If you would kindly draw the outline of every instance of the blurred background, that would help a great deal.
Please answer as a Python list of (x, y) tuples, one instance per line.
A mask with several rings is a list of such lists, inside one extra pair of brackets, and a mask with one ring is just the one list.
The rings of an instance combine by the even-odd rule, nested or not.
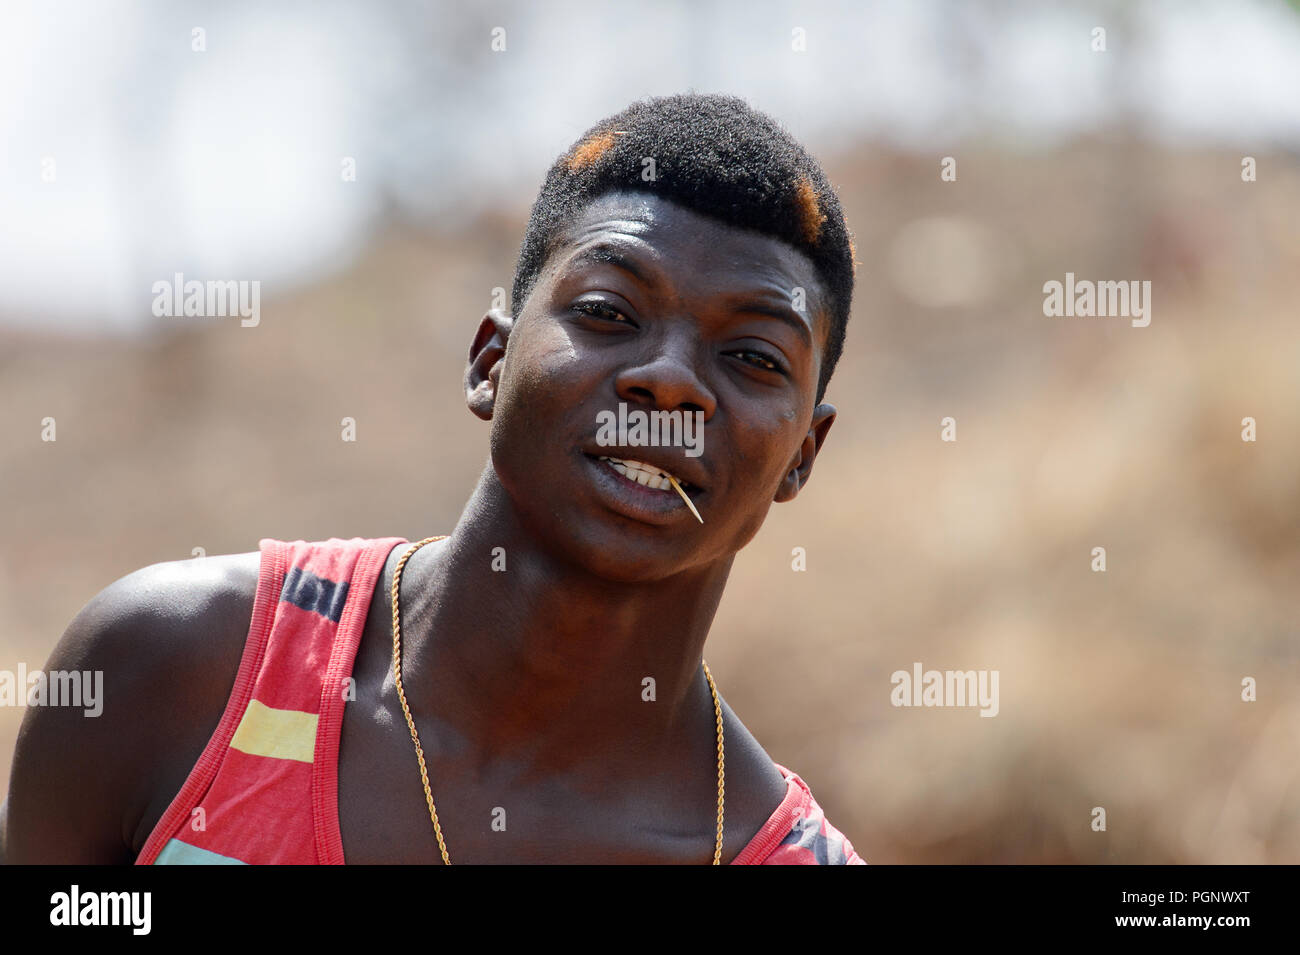
[[(691, 90), (737, 94), (786, 125), (821, 161), (842, 197), (861, 263), (845, 354), (826, 396), (840, 412), (805, 493), (778, 507), (737, 561), (707, 649), (721, 692), (775, 759), (799, 772), (867, 862), (1300, 863), (1300, 74), (1300, 8), (1282, 1), (1168, 2), (624, 3), (157, 3), (7, 3), (0, 62), (0, 669), (39, 668), (76, 612), (109, 582), (148, 563), (256, 549), (259, 538), (419, 537), (451, 531), (488, 453), (488, 427), (466, 410), (461, 381), (471, 335), (497, 287), (508, 289), (530, 204), (549, 164), (594, 122), (641, 97)], [(261, 281), (261, 321), (154, 316), (152, 284), (175, 275)], [(924, 667), (1000, 671), (1000, 711), (892, 707), (890, 673)], [(1044, 317), (1042, 285), (1077, 278), (1151, 281), (1151, 321)], [(0, 776), (6, 779), (23, 709), (0, 707)], [(340, 441), (342, 417), (356, 418), (357, 442)], [(791, 571), (792, 547), (807, 548), (807, 572)], [(943, 417), (956, 418), (957, 442), (939, 440)], [(1241, 701), (1243, 678), (1257, 680), (1258, 701)], [(44, 418), (57, 420), (57, 442), (41, 441)], [(1246, 416), (1257, 419), (1258, 441), (1240, 438)], [(1256, 182), (1242, 181), (1243, 156), (1256, 160)], [(1091, 570), (1097, 546), (1107, 548), (1107, 571)], [(1090, 828), (1096, 806), (1106, 808), (1106, 832)], [(956, 182), (939, 177), (947, 156), (956, 159)]]

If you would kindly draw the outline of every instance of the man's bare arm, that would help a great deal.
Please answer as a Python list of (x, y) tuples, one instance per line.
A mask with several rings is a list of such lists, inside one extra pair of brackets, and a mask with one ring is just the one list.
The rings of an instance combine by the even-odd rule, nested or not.
[(133, 863), (142, 843), (184, 781), (220, 720), (237, 672), (250, 621), (257, 580), (259, 554), (251, 553), (156, 564), (128, 575), (103, 590), (77, 615), (52, 653), (44, 670), (102, 674), (100, 715), (89, 715), (86, 707), (37, 705), (27, 707), (19, 734), (0, 829), (0, 856), (9, 864)]
[(7, 860), (6, 844), (7, 810), (7, 799), (0, 802), (0, 866), (5, 865)]

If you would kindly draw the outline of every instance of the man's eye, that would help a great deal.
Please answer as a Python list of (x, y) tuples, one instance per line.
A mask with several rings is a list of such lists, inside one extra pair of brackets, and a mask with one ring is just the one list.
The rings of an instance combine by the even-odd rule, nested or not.
[(630, 324), (628, 319), (621, 312), (604, 302), (598, 301), (580, 301), (573, 306), (573, 310), (582, 314)]
[(779, 361), (772, 356), (762, 351), (747, 350), (732, 352), (732, 354), (746, 356), (746, 363), (750, 364), (763, 370), (771, 371), (784, 374), (784, 371)]

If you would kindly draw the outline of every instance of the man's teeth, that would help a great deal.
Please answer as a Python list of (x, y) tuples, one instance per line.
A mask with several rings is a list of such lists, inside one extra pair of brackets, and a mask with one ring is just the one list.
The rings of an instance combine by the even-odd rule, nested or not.
[[(652, 489), (667, 490), (672, 490), (672, 486), (668, 479), (667, 473), (643, 462), (619, 459), (603, 456), (599, 459), (606, 462), (614, 469), (626, 477)], [(691, 487), (687, 483), (678, 479), (678, 483), (685, 488)]]

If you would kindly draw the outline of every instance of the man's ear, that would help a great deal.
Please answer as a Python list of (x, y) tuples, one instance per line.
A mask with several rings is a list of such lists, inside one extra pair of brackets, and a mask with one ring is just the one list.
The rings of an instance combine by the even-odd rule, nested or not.
[(492, 308), (485, 314), (478, 327), (470, 346), (465, 381), (467, 405), (474, 414), (484, 420), (491, 420), (498, 382), (506, 352), (507, 342), (515, 320), (500, 308)]
[(777, 491), (773, 501), (779, 503), (793, 499), (808, 481), (814, 461), (823, 444), (837, 413), (836, 407), (824, 402), (814, 410), (810, 428)]

